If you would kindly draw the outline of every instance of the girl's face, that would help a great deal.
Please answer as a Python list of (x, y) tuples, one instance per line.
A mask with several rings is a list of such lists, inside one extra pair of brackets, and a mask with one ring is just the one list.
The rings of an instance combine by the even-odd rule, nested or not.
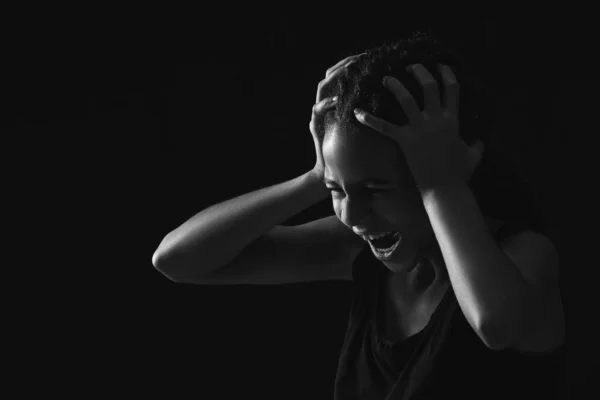
[[(435, 241), (435, 237), (415, 182), (399, 146), (390, 139), (368, 128), (344, 127), (334, 124), (327, 130), (322, 147), (325, 169), (324, 177), (327, 185), (331, 192), (333, 207), (338, 218), (358, 235), (362, 231), (367, 233), (398, 232), (401, 238), (393, 252), (387, 256), (378, 252), (376, 247), (370, 244), (373, 254), (393, 272), (409, 272), (416, 264), (418, 252), (429, 248)], [(346, 132), (349, 128), (353, 132)]]

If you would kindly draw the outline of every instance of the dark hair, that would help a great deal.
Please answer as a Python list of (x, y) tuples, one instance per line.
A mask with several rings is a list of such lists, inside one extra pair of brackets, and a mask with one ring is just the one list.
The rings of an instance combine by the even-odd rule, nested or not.
[(410, 64), (421, 63), (437, 81), (441, 99), (444, 95), (444, 88), (438, 68), (439, 63), (450, 66), (458, 80), (460, 101), (459, 113), (460, 136), (467, 145), (473, 145), (476, 140), (482, 140), (485, 146), (484, 158), (469, 183), (483, 212), (490, 217), (505, 220), (515, 219), (528, 221), (534, 230), (544, 231), (544, 223), (536, 212), (523, 179), (515, 165), (507, 155), (495, 132), (496, 100), (495, 91), (469, 63), (456, 45), (449, 41), (440, 40), (430, 31), (415, 31), (409, 37), (369, 49), (354, 62), (344, 69), (325, 97), (338, 96), (338, 104), (324, 115), (324, 129), (316, 134), (321, 144), (326, 131), (334, 124), (344, 127), (349, 134), (364, 126), (355, 119), (353, 109), (359, 108), (397, 125), (408, 124), (408, 119), (393, 94), (381, 84), (383, 76), (392, 76), (400, 80), (413, 96), (422, 111), (424, 107), (424, 98), (421, 85), (405, 68)]
[[(398, 102), (391, 92), (382, 85), (382, 80), (385, 75), (396, 77), (410, 91), (420, 108), (423, 109), (424, 103), (422, 88), (415, 78), (404, 69), (409, 65), (420, 63), (432, 74), (438, 83), (440, 94), (443, 98), (444, 90), (437, 64), (442, 63), (451, 67), (460, 85), (460, 97), (459, 118), (461, 126), (460, 135), (467, 144), (473, 144), (476, 137), (481, 138), (478, 134), (486, 131), (494, 118), (494, 98), (493, 89), (485, 85), (484, 81), (470, 65), (465, 61), (457, 47), (448, 42), (437, 39), (431, 31), (416, 31), (410, 37), (369, 49), (354, 62), (342, 71), (336, 83), (325, 96), (339, 96), (338, 105), (325, 115), (325, 128), (335, 124), (358, 127), (362, 125), (354, 117), (353, 108), (360, 108), (397, 125), (405, 125), (408, 120)], [(324, 135), (324, 130), (319, 133), (321, 141)]]

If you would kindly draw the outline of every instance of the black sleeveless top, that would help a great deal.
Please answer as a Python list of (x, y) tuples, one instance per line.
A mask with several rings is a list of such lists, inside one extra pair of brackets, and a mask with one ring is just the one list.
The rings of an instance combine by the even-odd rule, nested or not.
[[(382, 400), (513, 399), (557, 399), (562, 397), (558, 386), (561, 381), (565, 345), (548, 354), (529, 353), (525, 354), (511, 349), (499, 350), (489, 349), (474, 332), (462, 313), (451, 285), (423, 330), (403, 340), (393, 343), (384, 339), (379, 331), (382, 314), (380, 309), (383, 280), (387, 268), (373, 256), (369, 246), (365, 247), (355, 260), (352, 268), (354, 291), (346, 334), (339, 359), (334, 391), (334, 400)], [(485, 219), (497, 241), (501, 240), (531, 226), (524, 222), (512, 221), (504, 224), (489, 218)]]

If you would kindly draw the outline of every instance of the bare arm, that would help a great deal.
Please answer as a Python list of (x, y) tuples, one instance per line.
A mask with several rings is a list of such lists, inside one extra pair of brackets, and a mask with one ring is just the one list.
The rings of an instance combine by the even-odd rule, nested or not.
[(329, 191), (325, 188), (317, 175), (312, 170), (300, 176), (285, 182), (251, 192), (209, 207), (195, 215), (175, 230), (166, 235), (155, 252), (152, 259), (153, 265), (162, 273), (174, 281), (184, 280), (193, 275), (196, 276), (209, 273), (231, 262), (246, 247), (269, 230), (329, 196)]
[[(189, 281), (200, 276), (204, 276), (232, 262), (242, 250), (246, 248), (262, 235), (288, 219), (329, 196), (329, 191), (322, 183), (324, 164), (317, 133), (322, 127), (324, 112), (335, 105), (336, 99), (324, 98), (327, 89), (336, 79), (346, 65), (355, 61), (358, 56), (351, 56), (341, 61), (327, 71), (326, 76), (318, 85), (316, 103), (313, 107), (309, 127), (314, 142), (317, 160), (313, 169), (298, 177), (285, 182), (245, 194), (205, 209), (168, 234), (163, 240), (154, 254), (152, 261), (154, 266), (165, 275), (175, 281)], [(310, 227), (302, 230), (306, 235), (312, 232)], [(313, 227), (318, 231), (319, 224)]]

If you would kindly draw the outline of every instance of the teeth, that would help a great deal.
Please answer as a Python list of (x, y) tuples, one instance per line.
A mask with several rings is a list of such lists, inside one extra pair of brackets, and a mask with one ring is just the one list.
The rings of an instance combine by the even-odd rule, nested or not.
[(384, 236), (393, 233), (393, 231), (389, 231), (384, 233), (371, 235), (361, 235), (364, 240), (373, 240)]
[(402, 235), (398, 234), (393, 236), (397, 238), (395, 244), (389, 248), (385, 249), (381, 249), (375, 248), (371, 242), (369, 242), (369, 244), (372, 250), (373, 251), (383, 258), (387, 258), (391, 256), (391, 254), (395, 251), (399, 244), (401, 239), (401, 236)]

